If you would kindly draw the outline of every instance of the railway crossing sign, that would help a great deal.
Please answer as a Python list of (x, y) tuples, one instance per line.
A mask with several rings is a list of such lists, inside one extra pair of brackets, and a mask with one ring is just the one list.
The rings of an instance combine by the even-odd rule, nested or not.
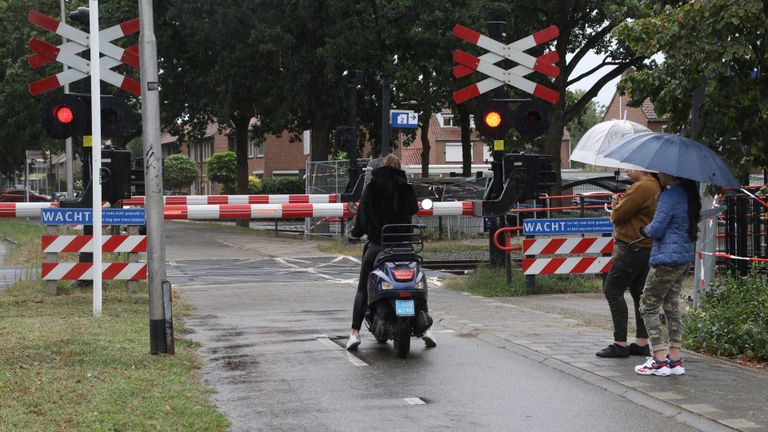
[[(28, 57), (29, 66), (36, 68), (57, 61), (72, 68), (34, 82), (29, 85), (29, 90), (32, 95), (38, 95), (90, 76), (90, 62), (77, 54), (91, 48), (90, 35), (85, 32), (46, 15), (38, 11), (32, 10), (27, 17), (30, 23), (43, 29), (48, 30), (68, 39), (68, 42), (55, 46), (36, 38), (29, 39), (29, 48), (37, 53)], [(138, 17), (120, 24), (99, 31), (99, 52), (105, 55), (99, 59), (99, 68), (102, 80), (137, 96), (141, 95), (140, 85), (138, 81), (115, 72), (111, 69), (123, 63), (139, 69), (138, 46), (123, 48), (110, 43), (115, 39), (138, 32), (140, 23)]]
[[(453, 60), (460, 64), (454, 67), (453, 72), (454, 76), (458, 78), (468, 75), (474, 70), (488, 76), (488, 78), (454, 92), (453, 97), (454, 102), (459, 104), (506, 84), (510, 85), (553, 104), (557, 103), (560, 97), (559, 93), (547, 87), (524, 78), (527, 75), (535, 71), (552, 78), (559, 76), (561, 70), (554, 64), (560, 59), (556, 52), (548, 53), (536, 58), (523, 51), (552, 40), (559, 36), (559, 29), (554, 25), (512, 43), (504, 44), (457, 23), (453, 30), (454, 36), (491, 52), (476, 57), (461, 50), (454, 51)], [(493, 64), (504, 59), (512, 60), (519, 65), (507, 70)]]

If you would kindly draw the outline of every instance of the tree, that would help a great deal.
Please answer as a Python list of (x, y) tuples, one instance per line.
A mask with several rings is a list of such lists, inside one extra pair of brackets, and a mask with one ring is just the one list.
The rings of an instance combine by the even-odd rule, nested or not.
[(219, 183), (223, 185), (223, 193), (230, 194), (235, 191), (235, 184), (238, 177), (237, 158), (234, 152), (229, 151), (214, 154), (206, 161), (207, 165), (207, 178), (212, 181)]
[[(663, 53), (663, 62), (652, 62), (649, 68), (630, 75), (620, 83), (635, 103), (649, 97), (653, 100), (658, 114), (665, 116), (669, 123), (668, 130), (672, 132), (683, 131), (720, 152), (730, 163), (738, 178), (744, 181), (753, 167), (768, 167), (768, 106), (764, 97), (768, 92), (768, 78), (765, 74), (765, 66), (768, 61), (768, 47), (765, 24), (768, 20), (768, 4), (759, 0), (720, 0), (674, 3), (659, 0), (648, 2), (650, 17), (626, 23), (615, 30), (616, 35), (640, 54), (646, 56)], [(693, 92), (702, 89), (704, 97), (700, 110), (700, 121), (698, 125), (692, 124)]]
[[(583, 111), (579, 114), (566, 125), (570, 136), (572, 145), (575, 146), (586, 132), (595, 125), (600, 122), (605, 112), (605, 107), (593, 100), (589, 100)], [(567, 91), (567, 98), (569, 103), (574, 103), (582, 97), (586, 90)]]
[[(536, 2), (519, 1), (512, 7), (513, 19), (530, 22), (532, 26), (528, 33), (553, 24), (558, 26), (561, 35), (554, 41), (554, 48), (560, 59), (558, 63), (560, 74), (553, 82), (542, 81), (542, 83), (560, 93), (560, 100), (553, 107), (550, 127), (544, 139), (543, 152), (551, 156), (557, 175), (555, 192), (559, 193), (560, 183), (560, 151), (563, 129), (568, 123), (579, 115), (605, 85), (631, 67), (639, 67), (644, 61), (646, 57), (637, 54), (625, 44), (617, 41), (612, 37), (611, 32), (614, 28), (630, 19), (642, 18), (647, 11), (640, 6), (645, 1), (637, 0), (545, 0)], [(567, 89), (583, 79), (605, 70), (604, 68), (611, 68), (575, 101), (569, 102), (567, 95)], [(577, 66), (590, 52), (605, 56), (602, 62), (584, 73), (574, 76), (574, 72)], [(540, 74), (536, 74), (535, 80), (541, 80)]]
[(198, 177), (199, 172), (195, 162), (185, 155), (177, 153), (169, 156), (165, 159), (163, 167), (163, 183), (169, 190), (177, 190), (189, 186)]

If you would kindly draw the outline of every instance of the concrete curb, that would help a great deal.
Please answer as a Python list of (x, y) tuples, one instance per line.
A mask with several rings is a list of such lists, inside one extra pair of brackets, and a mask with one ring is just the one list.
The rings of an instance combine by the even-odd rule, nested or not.
[[(738, 430), (706, 417), (687, 410), (671, 402), (656, 398), (635, 389), (583, 369), (579, 368), (493, 334), (481, 333), (477, 338), (498, 348), (504, 349), (595, 386), (670, 418), (677, 420), (681, 423), (705, 432), (733, 432)], [(443, 319), (439, 324), (457, 332), (477, 330), (475, 328)]]

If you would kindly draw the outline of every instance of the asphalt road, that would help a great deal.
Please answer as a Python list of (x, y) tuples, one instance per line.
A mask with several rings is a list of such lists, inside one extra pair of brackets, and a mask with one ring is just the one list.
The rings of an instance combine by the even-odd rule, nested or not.
[(484, 307), (482, 301), (433, 286), (429, 296), (439, 346), (426, 350), (421, 342), (414, 339), (410, 358), (395, 359), (391, 344), (377, 344), (366, 331), (359, 351), (353, 356), (342, 349), (349, 327), (357, 264), (353, 259), (322, 254), (306, 242), (245, 236), (227, 232), (212, 232), (194, 224), (167, 224), (168, 277), (184, 298), (196, 305), (197, 314), (184, 320), (184, 325), (193, 330), (190, 338), (202, 344), (203, 382), (216, 390), (212, 400), (230, 417), (233, 431), (420, 431), (443, 430), (507, 431), (520, 430), (563, 431), (639, 431), (643, 430), (686, 431), (693, 429), (591, 384), (519, 355), (482, 337), (482, 329), (454, 330), (463, 317), (455, 309)]

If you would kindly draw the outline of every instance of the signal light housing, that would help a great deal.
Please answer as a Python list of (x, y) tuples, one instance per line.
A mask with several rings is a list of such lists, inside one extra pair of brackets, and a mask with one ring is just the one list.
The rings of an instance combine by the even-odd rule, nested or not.
[(519, 104), (514, 113), (515, 123), (514, 127), (521, 136), (528, 138), (535, 138), (547, 132), (550, 122), (551, 105), (547, 103), (537, 100), (530, 100)]
[[(91, 96), (87, 94), (73, 94), (55, 95), (44, 104), (42, 114), (42, 121), (46, 134), (50, 137), (56, 139), (64, 139), (75, 136), (90, 135), (92, 131), (91, 124)], [(101, 129), (103, 138), (114, 138), (123, 135), (133, 127), (135, 114), (129, 105), (123, 100), (114, 96), (101, 96)]]
[(477, 131), (483, 136), (489, 139), (502, 139), (507, 133), (512, 126), (512, 116), (506, 102), (500, 101), (492, 101), (483, 104), (475, 114), (475, 126)]

